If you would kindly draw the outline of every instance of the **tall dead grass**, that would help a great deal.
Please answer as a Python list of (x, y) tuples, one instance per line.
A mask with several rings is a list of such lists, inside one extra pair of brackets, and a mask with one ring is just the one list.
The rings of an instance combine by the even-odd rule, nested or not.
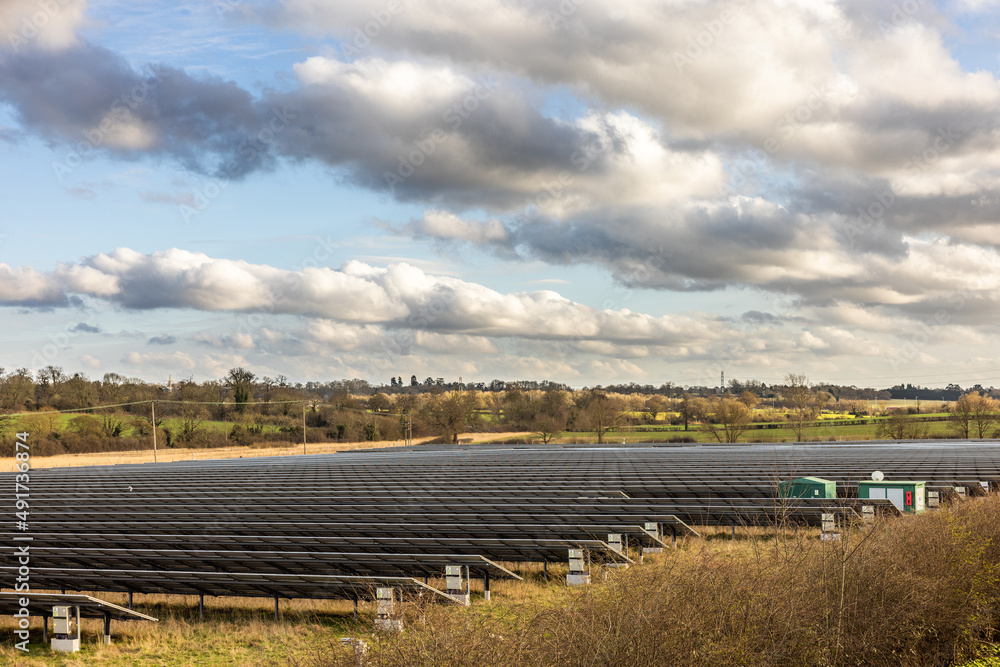
[[(867, 527), (845, 529), (842, 541), (820, 541), (814, 533), (779, 531), (771, 539), (753, 538), (736, 547), (718, 550), (712, 541), (699, 541), (591, 586), (555, 594), (534, 603), (480, 605), (467, 609), (428, 607), (411, 609), (405, 634), (376, 637), (366, 664), (385, 666), (441, 665), (586, 667), (670, 665), (675, 666), (731, 665), (759, 666), (844, 665), (952, 665), (977, 657), (996, 642), (1000, 599), (1000, 499), (993, 497), (918, 516), (907, 516)], [(313, 664), (338, 667), (359, 664), (353, 652), (333, 646)]]

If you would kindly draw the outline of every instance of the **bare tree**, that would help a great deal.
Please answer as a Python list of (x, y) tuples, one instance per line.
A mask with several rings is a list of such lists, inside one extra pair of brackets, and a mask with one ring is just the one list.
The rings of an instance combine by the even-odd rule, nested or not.
[(760, 402), (758, 395), (749, 390), (744, 390), (740, 395), (738, 400), (752, 411)]
[(805, 422), (814, 417), (819, 408), (825, 400), (825, 396), (813, 390), (809, 385), (806, 376), (802, 374), (787, 374), (785, 378), (786, 387), (782, 391), (782, 397), (788, 407), (792, 408), (795, 421), (796, 440), (802, 441)]
[(457, 443), (459, 434), (467, 431), (475, 421), (476, 413), (479, 403), (477, 395), (473, 393), (457, 390), (432, 396), (425, 405), (422, 414), (425, 421), (451, 439), (452, 443)]
[(20, 368), (10, 374), (0, 378), (0, 408), (15, 411), (20, 411), (31, 406), (35, 403), (35, 384), (30, 371), (26, 368)]
[(580, 400), (581, 416), (584, 426), (590, 430), (594, 431), (597, 436), (597, 443), (603, 443), (607, 432), (621, 425), (625, 418), (625, 406), (619, 397), (608, 395), (602, 391), (595, 389), (584, 392)]
[(664, 397), (657, 395), (653, 395), (645, 400), (643, 407), (647, 414), (646, 419), (649, 423), (655, 422), (658, 418), (660, 413), (664, 411), (667, 407), (667, 402)]
[(752, 411), (742, 401), (725, 397), (711, 404), (710, 411), (710, 419), (706, 421), (706, 427), (720, 443), (737, 443), (739, 439), (750, 427), (752, 420)]
[(500, 430), (501, 424), (504, 418), (504, 393), (499, 391), (491, 391), (483, 394), (483, 400), (485, 409), (489, 412), (491, 423), (494, 429)]
[(540, 433), (543, 443), (547, 444), (556, 436), (566, 428), (569, 417), (569, 400), (567, 392), (560, 390), (549, 390), (544, 393), (538, 402), (538, 409), (532, 424), (532, 428)]
[[(203, 402), (208, 398), (204, 394), (204, 389), (191, 379), (176, 383), (174, 390), (176, 399), (181, 402), (174, 406), (179, 424), (179, 432), (177, 440), (185, 442), (191, 442), (196, 438), (200, 428), (209, 416), (208, 411)], [(164, 427), (168, 440), (168, 446), (173, 440), (173, 431), (168, 427)]]
[(559, 435), (565, 428), (565, 420), (550, 414), (543, 413), (539, 413), (533, 421), (533, 429), (538, 432), (542, 440), (543, 444), (549, 444), (553, 438)]
[(377, 392), (368, 399), (368, 408), (376, 412), (389, 412), (392, 406), (392, 401), (385, 393)]
[(928, 433), (928, 426), (903, 410), (894, 410), (884, 419), (878, 422), (876, 428), (876, 437), (883, 439), (904, 440), (925, 438)]
[(684, 394), (678, 407), (679, 414), (683, 422), (685, 431), (688, 431), (690, 422), (699, 421), (703, 417), (705, 409), (705, 404), (703, 400), (688, 394)]
[(970, 392), (959, 397), (952, 406), (950, 421), (953, 429), (963, 438), (984, 438), (997, 436), (997, 423), (1000, 418), (1000, 402), (988, 396), (982, 395), (977, 392)]

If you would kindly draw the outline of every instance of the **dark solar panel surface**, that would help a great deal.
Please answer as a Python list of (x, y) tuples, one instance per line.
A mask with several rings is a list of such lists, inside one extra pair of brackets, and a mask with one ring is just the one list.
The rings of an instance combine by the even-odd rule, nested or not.
[[(422, 446), (303, 457), (284, 457), (32, 470), (30, 474), (30, 529), (40, 574), (53, 588), (319, 597), (351, 595), (376, 581), (440, 575), (447, 564), (468, 565), (473, 576), (510, 576), (496, 561), (565, 560), (567, 548), (585, 547), (614, 557), (607, 542), (610, 533), (626, 534), (633, 546), (664, 546), (663, 541), (643, 528), (651, 521), (667, 536), (689, 532), (689, 526), (764, 523), (787, 516), (817, 524), (822, 513), (857, 514), (856, 485), (878, 469), (889, 479), (919, 480), (946, 491), (962, 485), (974, 494), (1000, 479), (1000, 445), (992, 441), (922, 441), (918, 442), (713, 446), (484, 446), (448, 448)], [(812, 475), (836, 481), (841, 499), (775, 502), (778, 480)], [(6, 500), (13, 507), (14, 474), (0, 474)], [(14, 566), (5, 550), (3, 567)]]

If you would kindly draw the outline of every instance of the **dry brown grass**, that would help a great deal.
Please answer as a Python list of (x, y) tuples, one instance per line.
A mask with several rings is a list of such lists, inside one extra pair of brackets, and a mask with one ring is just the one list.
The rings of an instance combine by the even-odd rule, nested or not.
[[(160, 462), (298, 455), (303, 455), (303, 444), (276, 443), (270, 446), (234, 446), (219, 448), (179, 448), (159, 449), (156, 454), (156, 461)], [(66, 454), (46, 457), (32, 456), (31, 461), (32, 468), (69, 467), (154, 462), (153, 449), (129, 452)], [(320, 454), (405, 445), (403, 440), (387, 441), (370, 441), (351, 443), (306, 443), (305, 454)], [(460, 439), (480, 443), (526, 435), (518, 432), (499, 433), (477, 433), (463, 434)], [(413, 442), (418, 444), (435, 440), (433, 436), (414, 438)], [(8, 471), (13, 470), (13, 463), (8, 463)]]
[[(612, 573), (605, 582), (572, 590), (552, 588), (545, 597), (462, 609), (411, 609), (406, 634), (375, 638), (369, 664), (385, 667), (439, 666), (516, 667), (540, 665), (565, 667), (746, 665), (798, 667), (804, 665), (943, 666), (959, 664), (991, 650), (1000, 636), (1000, 499), (993, 497), (942, 511), (887, 521), (872, 528), (846, 530), (841, 542), (821, 542), (813, 530), (739, 529), (740, 540), (727, 539), (724, 533), (689, 541), (684, 548), (667, 552), (625, 572)], [(353, 655), (331, 646), (324, 655), (303, 664), (321, 667), (357, 665)]]
[[(370, 616), (355, 624), (352, 619), (352, 603), (337, 601), (281, 600), (281, 619), (275, 622), (272, 599), (236, 598), (206, 598), (204, 620), (198, 620), (198, 598), (192, 596), (136, 595), (135, 609), (157, 618), (159, 622), (112, 622), (112, 646), (102, 645), (103, 621), (84, 618), (82, 625), (82, 651), (73, 655), (58, 654), (40, 644), (40, 621), (33, 618), (30, 650), (27, 655), (5, 642), (0, 648), (0, 664), (20, 667), (105, 665), (113, 667), (211, 666), (285, 664), (311, 654), (317, 646), (323, 646), (329, 638), (357, 632), (371, 624)], [(127, 595), (112, 593), (90, 593), (96, 597), (125, 605)], [(3, 616), (0, 620), (0, 636), (12, 636), (13, 620)]]

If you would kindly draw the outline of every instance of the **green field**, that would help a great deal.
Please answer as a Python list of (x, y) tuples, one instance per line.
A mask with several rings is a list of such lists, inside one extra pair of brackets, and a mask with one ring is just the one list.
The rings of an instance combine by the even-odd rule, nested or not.
[[(606, 434), (604, 440), (610, 442), (662, 442), (687, 436), (700, 443), (717, 442), (711, 432), (702, 425), (692, 424), (686, 432), (682, 426), (666, 425), (655, 425), (616, 429)], [(867, 417), (868, 423), (835, 425), (823, 422), (830, 420), (806, 422), (802, 430), (802, 441), (838, 441), (871, 440), (877, 437), (878, 424), (874, 423), (878, 418)], [(795, 424), (787, 422), (757, 422), (741, 436), (740, 442), (794, 442), (798, 440)], [(929, 437), (944, 437), (953, 436), (954, 432), (948, 421), (924, 421)], [(596, 433), (567, 431), (559, 434), (556, 440), (560, 442), (596, 442)], [(920, 415), (924, 418), (946, 417), (945, 413)]]

